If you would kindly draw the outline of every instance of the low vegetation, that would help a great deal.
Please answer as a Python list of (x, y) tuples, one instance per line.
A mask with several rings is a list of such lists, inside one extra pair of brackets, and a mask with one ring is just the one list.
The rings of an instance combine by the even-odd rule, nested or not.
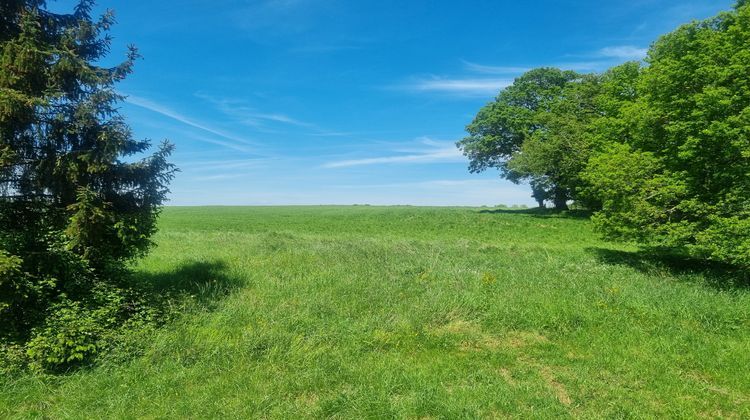
[(90, 368), (52, 376), (26, 373), (0, 376), (0, 417), (66, 417), (80, 412), (92, 417), (251, 417), (506, 417), (714, 417), (741, 418), (750, 416), (750, 384), (745, 367), (750, 365), (750, 292), (747, 277), (733, 269), (673, 255), (661, 255), (598, 240), (587, 218), (534, 210), (358, 207), (167, 208), (161, 217), (156, 249), (135, 268), (136, 279), (174, 297), (160, 301), (160, 312), (176, 306), (179, 314), (163, 326), (130, 338)]

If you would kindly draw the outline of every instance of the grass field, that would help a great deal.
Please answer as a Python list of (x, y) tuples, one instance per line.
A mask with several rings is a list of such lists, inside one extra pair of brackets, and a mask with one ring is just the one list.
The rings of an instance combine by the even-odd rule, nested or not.
[(717, 267), (704, 267), (685, 260), (657, 258), (631, 247), (604, 242), (593, 233), (588, 219), (539, 213), (483, 209), (354, 206), (350, 207), (267, 207), (167, 208), (162, 217), (157, 249), (137, 266), (139, 279), (182, 288), (195, 296), (179, 318), (145, 337), (146, 347), (136, 356), (59, 376), (28, 376), (0, 379), (0, 417), (178, 418), (183, 417), (337, 417), (341, 418), (378, 417), (449, 418), (472, 417), (750, 417), (750, 289), (740, 276)]

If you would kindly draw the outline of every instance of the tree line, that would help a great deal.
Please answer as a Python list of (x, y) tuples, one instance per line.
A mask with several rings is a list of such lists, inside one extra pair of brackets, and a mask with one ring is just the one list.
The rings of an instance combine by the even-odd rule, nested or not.
[(468, 135), (457, 145), (469, 159), (472, 173), (497, 168), (503, 177), (514, 182), (528, 182), (540, 207), (550, 202), (556, 209), (567, 209), (570, 204), (593, 211), (594, 226), (608, 238), (630, 240), (657, 247), (680, 250), (697, 257), (749, 268), (750, 260), (750, 3), (740, 0), (732, 9), (707, 20), (691, 22), (658, 39), (650, 48), (645, 62), (628, 62), (598, 74), (584, 74), (552, 68), (537, 68), (524, 74), (479, 111), (467, 128)]

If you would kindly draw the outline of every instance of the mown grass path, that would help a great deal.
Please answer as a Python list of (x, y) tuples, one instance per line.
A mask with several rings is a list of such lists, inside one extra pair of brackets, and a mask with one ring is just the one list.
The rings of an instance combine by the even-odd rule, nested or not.
[(155, 418), (328, 417), (351, 418), (372, 417), (454, 418), (471, 417), (750, 417), (750, 290), (737, 274), (676, 259), (666, 260), (597, 239), (586, 219), (522, 212), (459, 208), (361, 207), (268, 207), (166, 208), (155, 251), (136, 268), (142, 278), (195, 283), (196, 299), (183, 316), (149, 336), (143, 352), (119, 364), (111, 363), (57, 377), (4, 378), (0, 384), (0, 417), (134, 417)]

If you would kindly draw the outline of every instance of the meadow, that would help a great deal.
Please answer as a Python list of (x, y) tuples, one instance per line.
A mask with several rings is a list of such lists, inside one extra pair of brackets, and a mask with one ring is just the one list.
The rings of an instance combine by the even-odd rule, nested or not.
[(750, 288), (744, 275), (727, 268), (654, 253), (598, 239), (586, 217), (533, 210), (351, 206), (347, 207), (170, 207), (162, 213), (156, 248), (134, 268), (139, 281), (182, 292), (178, 317), (142, 336), (132, 352), (122, 351), (91, 367), (57, 375), (24, 374), (0, 378), (0, 418), (29, 417), (156, 418), (331, 417), (346, 418), (649, 417), (750, 417)]

